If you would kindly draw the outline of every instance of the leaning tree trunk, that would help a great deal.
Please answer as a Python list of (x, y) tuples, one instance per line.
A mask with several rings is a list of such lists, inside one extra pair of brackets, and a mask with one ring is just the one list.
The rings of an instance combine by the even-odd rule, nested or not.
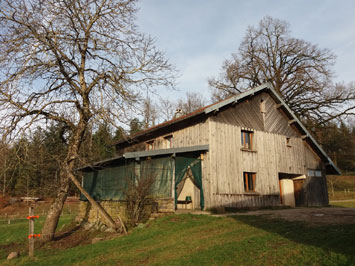
[(45, 242), (53, 240), (54, 236), (63, 207), (68, 194), (70, 178), (70, 174), (74, 168), (76, 159), (78, 158), (78, 154), (79, 150), (86, 127), (87, 123), (87, 119), (81, 119), (69, 143), (68, 150), (65, 160), (61, 163), (60, 168), (60, 183), (59, 188), (57, 192), (56, 197), (48, 212), (45, 222), (42, 229), (42, 234), (41, 241)]
[(41, 241), (46, 242), (53, 240), (54, 236), (58, 223), (65, 201), (66, 200), (69, 188), (69, 180), (67, 176), (66, 176), (64, 172), (61, 172), (60, 177), (60, 183), (55, 199), (50, 208), (45, 221), (43, 228), (42, 227)]
[[(70, 173), (69, 175), (71, 180), (77, 187), (84, 196), (86, 197), (93, 207), (97, 209), (102, 216), (108, 223), (108, 225), (112, 228), (116, 230), (117, 228), (118, 230), (117, 225), (112, 218), (101, 205), (96, 202), (90, 195), (80, 184), (79, 182), (74, 175), (75, 174)], [(127, 234), (127, 232), (124, 224), (120, 216), (121, 215), (118, 215), (119, 221), (120, 219), (121, 226), (125, 234)]]
[[(93, 207), (97, 209), (102, 216), (107, 222), (109, 226), (116, 230), (117, 229), (117, 225), (112, 218), (101, 205), (98, 204), (84, 189), (74, 175), (67, 167), (66, 172), (61, 175), (61, 183), (55, 200), (51, 206), (45, 221), (42, 231), (42, 241), (47, 242), (53, 240), (54, 236), (58, 223), (67, 195), (69, 187), (69, 178), (78, 188), (81, 192), (86, 197)], [(120, 215), (119, 218), (123, 232), (127, 233), (125, 226), (122, 221)]]
[[(67, 157), (61, 166), (61, 176), (59, 189), (56, 196), (55, 200), (51, 206), (45, 221), (42, 231), (42, 241), (45, 242), (53, 240), (60, 216), (61, 215), (65, 200), (66, 200), (69, 188), (69, 181), (71, 180), (81, 192), (86, 197), (93, 207), (97, 209), (99, 212), (112, 228), (117, 229), (117, 225), (107, 212), (87, 193), (73, 174), (74, 170), (75, 162), (78, 157), (78, 153), (83, 136), (86, 128), (87, 122), (82, 120), (78, 125), (76, 132), (74, 133), (72, 141), (68, 149)], [(127, 233), (126, 229), (123, 223), (121, 218), (119, 217), (123, 231)]]

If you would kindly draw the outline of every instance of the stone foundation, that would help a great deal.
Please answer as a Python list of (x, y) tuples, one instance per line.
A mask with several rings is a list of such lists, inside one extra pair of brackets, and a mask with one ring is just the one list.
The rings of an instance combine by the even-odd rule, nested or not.
[(157, 204), (158, 210), (157, 208), (157, 212), (164, 213), (170, 213), (175, 212), (175, 200), (172, 198), (159, 198), (154, 200), (155, 204)]
[[(95, 228), (100, 230), (105, 227), (106, 220), (102, 217), (101, 218), (99, 211), (86, 201), (81, 201), (79, 207), (79, 212), (76, 221), (81, 222), (94, 226), (95, 224)], [(159, 198), (155, 199), (145, 206), (145, 220), (148, 220), (152, 213), (171, 213), (175, 211), (175, 204), (173, 198)], [(124, 224), (128, 224), (127, 223), (126, 201), (100, 201), (99, 203), (106, 211), (110, 215), (114, 221), (118, 224), (120, 223), (119, 218), (119, 214)]]

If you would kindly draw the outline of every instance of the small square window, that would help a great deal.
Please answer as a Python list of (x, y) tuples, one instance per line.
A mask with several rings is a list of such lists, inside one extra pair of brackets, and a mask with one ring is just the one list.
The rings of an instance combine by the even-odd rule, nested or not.
[(315, 176), (318, 177), (322, 177), (322, 172), (318, 170), (315, 170)]
[(253, 132), (244, 130), (242, 130), (241, 133), (241, 142), (242, 148), (246, 149), (250, 149), (250, 151), (253, 147)]
[(146, 142), (146, 150), (154, 150), (154, 140)]
[(308, 176), (311, 177), (322, 177), (322, 172), (321, 170), (317, 170), (309, 169), (308, 172)]
[(244, 186), (244, 190), (247, 192), (255, 192), (256, 180), (256, 173), (248, 172), (243, 172)]
[(165, 148), (169, 149), (172, 148), (173, 148), (173, 136), (171, 135), (166, 136), (164, 138), (165, 144)]
[(287, 147), (291, 147), (290, 140), (292, 139), (290, 137), (286, 137), (286, 145)]

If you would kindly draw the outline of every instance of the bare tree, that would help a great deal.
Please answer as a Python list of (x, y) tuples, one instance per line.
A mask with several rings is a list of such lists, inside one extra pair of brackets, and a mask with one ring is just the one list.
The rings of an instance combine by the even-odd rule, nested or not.
[(1, 0), (0, 5), (0, 83), (0, 109), (1, 119), (0, 132), (3, 138), (10, 138), (38, 124), (51, 120), (65, 125), (66, 129), (62, 136), (67, 139), (68, 146), (65, 158), (61, 163), (60, 184), (56, 197), (48, 213), (42, 232), (45, 241), (53, 238), (69, 187), (69, 179), (75, 184), (95, 208), (99, 209), (101, 213), (114, 228), (115, 223), (81, 186), (74, 174), (74, 169), (79, 157), (79, 152), (89, 121), (95, 119), (104, 119), (109, 122), (115, 122), (122, 118), (122, 114), (135, 103), (142, 87), (146, 88), (155, 85), (172, 86), (174, 72), (162, 53), (155, 48), (154, 40), (138, 32), (134, 23), (136, 10), (136, 0), (73, 0), (69, 1), (59, 0)]
[(136, 224), (141, 222), (147, 214), (146, 211), (149, 203), (152, 203), (153, 198), (152, 193), (153, 185), (154, 187), (155, 177), (147, 171), (148, 172), (143, 171), (140, 176), (136, 176), (136, 175), (132, 178), (127, 178), (127, 186), (124, 192), (125, 196), (127, 217), (129, 222), (131, 226), (136, 226)]
[(198, 93), (192, 92), (187, 92), (185, 96), (185, 99), (183, 98), (178, 99), (177, 108), (181, 109), (184, 114), (187, 114), (199, 109), (205, 106), (206, 105), (206, 101), (202, 95)]
[(155, 104), (151, 98), (147, 97), (144, 101), (143, 106), (143, 115), (142, 113), (143, 119), (143, 125), (145, 129), (155, 125), (158, 118), (158, 113), (157, 108)]
[(163, 121), (167, 121), (173, 119), (176, 111), (177, 109), (181, 109), (181, 110), (183, 114), (187, 114), (192, 112), (205, 106), (207, 103), (206, 99), (204, 98), (202, 94), (193, 92), (187, 92), (184, 97), (179, 98), (175, 101), (171, 101), (167, 99), (160, 98), (159, 105), (158, 103), (159, 109), (159, 116)]
[(214, 99), (220, 99), (232, 94), (237, 94), (249, 88), (257, 86), (267, 81), (271, 82), (275, 88), (294, 112), (302, 118), (319, 122), (326, 122), (338, 117), (355, 113), (355, 82), (347, 85), (332, 83), (333, 74), (331, 68), (335, 61), (335, 57), (328, 49), (321, 49), (310, 43), (300, 39), (292, 38), (289, 34), (289, 26), (287, 22), (269, 17), (266, 17), (260, 21), (258, 27), (249, 27), (237, 53), (232, 54), (232, 58), (224, 62), (221, 75), (217, 78), (209, 79), (209, 86), (214, 89)]
[(168, 99), (160, 98), (159, 101), (158, 105), (159, 107), (159, 116), (163, 121), (167, 121), (172, 119), (177, 108), (176, 103), (173, 102)]

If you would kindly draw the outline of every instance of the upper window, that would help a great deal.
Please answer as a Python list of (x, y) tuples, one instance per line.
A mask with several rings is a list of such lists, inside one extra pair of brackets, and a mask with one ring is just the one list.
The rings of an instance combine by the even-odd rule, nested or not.
[(253, 132), (244, 130), (242, 130), (241, 133), (241, 142), (242, 148), (249, 149), (251, 150), (253, 147)]
[(147, 142), (146, 143), (146, 150), (154, 150), (154, 140), (152, 140)]
[(260, 104), (260, 112), (264, 114), (266, 113), (266, 111), (265, 100), (261, 99)]
[(291, 147), (291, 138), (290, 137), (286, 137), (286, 145), (287, 147)]
[(244, 186), (244, 190), (247, 192), (255, 192), (256, 180), (256, 173), (248, 172), (243, 172)]
[(173, 147), (173, 136), (171, 135), (166, 136), (164, 137), (165, 143), (165, 148), (169, 149)]
[(309, 169), (308, 172), (308, 176), (313, 177), (322, 177), (322, 172), (321, 170), (317, 170)]

